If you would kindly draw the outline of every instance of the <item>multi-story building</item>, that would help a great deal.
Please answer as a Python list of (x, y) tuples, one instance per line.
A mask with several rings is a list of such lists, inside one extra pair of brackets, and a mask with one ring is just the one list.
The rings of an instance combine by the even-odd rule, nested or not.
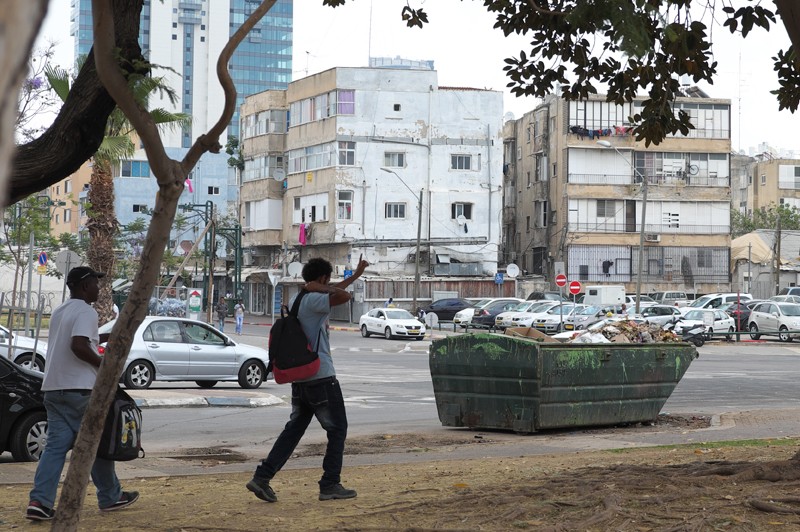
[(744, 202), (746, 206), (745, 214), (750, 214), (755, 210), (781, 206), (800, 209), (800, 159), (769, 159), (759, 158), (751, 167), (749, 172)]
[(675, 108), (688, 112), (695, 127), (688, 135), (671, 135), (658, 145), (647, 146), (633, 138), (629, 118), (640, 112), (641, 101), (617, 107), (600, 96), (572, 102), (553, 96), (506, 129), (516, 135), (513, 143), (506, 140), (506, 163), (515, 176), (518, 200), (516, 207), (516, 234), (506, 242), (514, 249), (520, 267), (529, 273), (540, 272), (552, 281), (555, 264), (564, 263), (568, 278), (586, 283), (624, 284), (629, 292), (634, 293), (640, 261), (639, 244), (643, 239), (641, 292), (645, 293), (679, 286), (697, 294), (730, 289), (730, 104), (728, 100), (680, 97)]
[[(268, 268), (321, 255), (336, 265), (338, 276), (356, 263), (361, 253), (372, 264), (370, 272), (396, 279), (395, 286), (405, 277), (405, 287), (393, 289), (395, 298), (411, 298), (418, 243), (422, 276), (483, 276), (497, 272), (502, 190), (502, 94), (496, 91), (439, 87), (436, 71), (425, 69), (368, 68), (336, 68), (290, 83), (284, 98), (277, 91), (250, 97), (242, 110), (245, 166), (242, 191), (245, 234), (243, 245), (251, 251), (255, 264)], [(288, 116), (284, 149), (279, 137), (284, 129), (287, 108)], [(423, 289), (421, 298), (428, 301), (431, 294)]]
[(48, 196), (52, 203), (50, 218), (50, 231), (52, 236), (57, 237), (64, 233), (78, 235), (85, 221), (86, 209), (86, 195), (91, 174), (91, 166), (87, 161), (78, 170), (69, 177), (49, 187)]

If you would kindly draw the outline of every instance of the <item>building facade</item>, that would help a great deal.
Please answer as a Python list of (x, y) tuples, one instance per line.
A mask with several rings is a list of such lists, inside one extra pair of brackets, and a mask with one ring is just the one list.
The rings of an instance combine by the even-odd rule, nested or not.
[(639, 244), (643, 240), (641, 293), (680, 287), (694, 293), (726, 291), (730, 288), (730, 101), (707, 98), (679, 98), (675, 106), (689, 113), (695, 128), (686, 135), (669, 136), (661, 144), (648, 146), (632, 137), (629, 118), (640, 112), (641, 101), (617, 107), (600, 96), (572, 103), (556, 96), (547, 98), (543, 104), (505, 128), (514, 140), (506, 139), (505, 164), (517, 188), (516, 232), (505, 239), (508, 260), (514, 256), (524, 272), (542, 274), (552, 282), (556, 267), (563, 265), (568, 278), (586, 284), (624, 284), (628, 293), (634, 293), (640, 261)]
[(781, 206), (800, 209), (800, 159), (770, 159), (758, 158), (749, 168), (745, 193), (746, 214), (751, 214), (755, 210)]

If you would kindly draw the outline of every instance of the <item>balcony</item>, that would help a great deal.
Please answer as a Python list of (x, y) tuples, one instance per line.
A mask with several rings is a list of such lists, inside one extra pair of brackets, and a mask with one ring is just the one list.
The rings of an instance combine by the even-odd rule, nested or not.
[[(655, 175), (648, 175), (648, 184), (656, 186), (662, 185), (669, 186), (691, 186), (714, 187), (729, 187), (730, 178), (724, 177), (693, 175), (684, 175), (658, 173)], [(638, 176), (634, 177), (628, 174), (623, 175), (605, 174), (586, 174), (570, 173), (567, 180), (571, 184), (604, 185), (625, 185), (638, 184), (642, 181)]]
[[(645, 224), (645, 233), (652, 234), (715, 234), (726, 235), (730, 233), (730, 225), (702, 225), (676, 224)], [(569, 232), (600, 233), (639, 233), (639, 222), (627, 223), (623, 221), (603, 221), (587, 222), (579, 223), (569, 222)]]

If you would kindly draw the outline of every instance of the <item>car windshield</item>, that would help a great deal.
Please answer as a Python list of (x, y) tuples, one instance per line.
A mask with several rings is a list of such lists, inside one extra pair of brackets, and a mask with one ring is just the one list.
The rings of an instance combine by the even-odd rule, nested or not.
[(787, 316), (800, 316), (800, 305), (794, 304), (781, 304), (777, 306), (779, 306), (783, 314)]
[(515, 311), (525, 311), (539, 304), (534, 302), (527, 301), (522, 303), (521, 303), (512, 309), (510, 310)]
[(708, 296), (703, 296), (697, 299), (688, 305), (690, 307), (696, 308), (705, 306), (708, 302), (715, 298), (717, 296), (710, 295)]
[(686, 320), (690, 320), (703, 321), (706, 311), (700, 310), (693, 310), (686, 313), (684, 317)]
[(472, 306), (476, 308), (483, 308), (487, 306), (492, 303), (493, 299), (481, 299), (473, 304)]
[(599, 312), (600, 312), (601, 308), (596, 306), (590, 306), (583, 309), (578, 312), (579, 315), (593, 315)]
[(386, 314), (389, 319), (414, 319), (410, 312), (402, 309), (395, 310), (390, 310), (386, 311)]
[(574, 305), (557, 305), (550, 310), (546, 313), (551, 315), (556, 314), (560, 314), (560, 313), (565, 315), (570, 313), (574, 309)]

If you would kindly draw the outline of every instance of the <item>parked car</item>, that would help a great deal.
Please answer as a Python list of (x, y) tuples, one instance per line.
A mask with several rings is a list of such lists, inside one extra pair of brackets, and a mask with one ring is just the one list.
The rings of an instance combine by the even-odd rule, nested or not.
[(0, 454), (6, 451), (10, 451), (15, 461), (37, 461), (46, 444), (47, 417), (41, 390), (43, 374), (12, 363), (4, 357), (0, 357)]
[(749, 324), (749, 318), (752, 308), (758, 304), (764, 302), (764, 300), (746, 300), (746, 301), (730, 303), (727, 305), (720, 308), (733, 318), (737, 324), (737, 331), (747, 331)]
[[(268, 353), (265, 349), (237, 342), (213, 327), (203, 322), (186, 318), (147, 316), (134, 334), (132, 345), (123, 369), (122, 379), (126, 387), (137, 389), (147, 388), (155, 381), (195, 381), (199, 387), (212, 388), (219, 381), (237, 381), (242, 388), (252, 389), (260, 387), (267, 376)], [(110, 332), (116, 321), (112, 321), (100, 327), (100, 334)], [(309, 339), (315, 348), (317, 339)]]
[(558, 303), (559, 302), (541, 301), (524, 301), (513, 308), (507, 311), (502, 312), (495, 317), (495, 328), (502, 329), (513, 326), (513, 317), (526, 312), (534, 313), (547, 308)]
[[(639, 299), (640, 301), (640, 310), (645, 307), (658, 304), (657, 302), (648, 296), (642, 294)], [(625, 295), (625, 302), (628, 308), (635, 307), (636, 303), (636, 295)]]
[(569, 315), (564, 321), (564, 331), (573, 331), (585, 329), (587, 328), (596, 322), (606, 318), (607, 312), (604, 308), (597, 306), (584, 306), (579, 310)]
[(796, 303), (800, 303), (800, 295), (776, 295), (778, 296), (773, 296), (769, 298), (770, 301), (781, 302)]
[(659, 304), (668, 305), (687, 306), (691, 300), (685, 292), (681, 291), (665, 291), (661, 292), (656, 292), (650, 295), (651, 298)]
[(555, 302), (555, 304), (549, 307), (547, 310), (535, 313), (528, 312), (512, 319), (513, 327), (533, 327), (536, 320), (550, 316), (555, 315), (557, 316), (561, 314), (567, 315), (571, 312), (575, 305), (571, 303), (561, 303)]
[(699, 324), (705, 325), (707, 334), (709, 339), (713, 338), (712, 334), (724, 332), (730, 333), (726, 336), (729, 340), (735, 331), (735, 320), (725, 312), (719, 309), (693, 309), (679, 317), (680, 323), (673, 329), (680, 334), (683, 330), (690, 329)]
[(688, 310), (695, 309), (705, 309), (709, 308), (714, 309), (720, 308), (732, 302), (747, 300), (751, 300), (752, 298), (751, 294), (737, 293), (716, 293), (705, 295), (693, 301), (685, 307), (681, 307), (683, 313), (685, 314)]
[[(459, 325), (463, 328), (470, 326), (473, 322), (473, 317), (481, 313), (481, 311), (499, 302), (506, 304), (510, 303), (516, 305), (522, 302), (524, 300), (517, 298), (491, 298), (487, 299), (483, 299), (475, 303), (474, 306), (463, 310), (457, 313), (453, 319), (453, 323)], [(483, 324), (483, 321), (479, 327), (490, 327), (494, 325), (494, 323), (488, 324)]]
[(478, 328), (493, 328), (495, 325), (496, 317), (502, 312), (510, 310), (516, 307), (523, 300), (515, 298), (510, 299), (504, 298), (494, 300), (482, 308), (476, 309), (471, 319), (471, 326)]
[(461, 298), (446, 298), (435, 301), (426, 307), (423, 308), (426, 314), (436, 313), (439, 321), (452, 321), (456, 313), (466, 308), (472, 307), (473, 303)]
[(425, 326), (410, 313), (404, 309), (390, 308), (371, 309), (368, 313), (361, 316), (359, 322), (359, 326), (362, 336), (366, 338), (373, 334), (383, 335), (386, 339), (390, 339), (394, 337), (411, 338), (418, 340), (423, 340), (426, 330)]
[(566, 299), (562, 296), (560, 292), (554, 291), (535, 291), (528, 294), (527, 300), (541, 301), (545, 300), (560, 301), (566, 301)]
[[(648, 323), (661, 325), (662, 326), (681, 316), (681, 312), (677, 307), (669, 305), (663, 305), (657, 304), (641, 308), (639, 315)], [(635, 308), (632, 308), (627, 310), (629, 315), (635, 315)]]
[(755, 306), (751, 311), (748, 328), (752, 339), (757, 340), (763, 335), (777, 335), (781, 341), (790, 342), (800, 335), (800, 333), (790, 331), (800, 331), (800, 304), (765, 301)]
[(793, 287), (785, 287), (780, 290), (778, 294), (779, 295), (800, 295), (800, 287), (796, 286), (791, 286)]
[(535, 319), (533, 323), (533, 327), (546, 334), (554, 334), (560, 332), (565, 329), (566, 320), (574, 314), (588, 307), (588, 305), (574, 305), (563, 305), (561, 312), (557, 312), (549, 311)]
[(9, 345), (12, 352), (11, 359), (16, 363), (26, 368), (42, 372), (44, 371), (47, 347), (47, 342), (19, 334), (10, 332), (6, 327), (0, 326), (0, 357), (8, 358), (9, 352)]

